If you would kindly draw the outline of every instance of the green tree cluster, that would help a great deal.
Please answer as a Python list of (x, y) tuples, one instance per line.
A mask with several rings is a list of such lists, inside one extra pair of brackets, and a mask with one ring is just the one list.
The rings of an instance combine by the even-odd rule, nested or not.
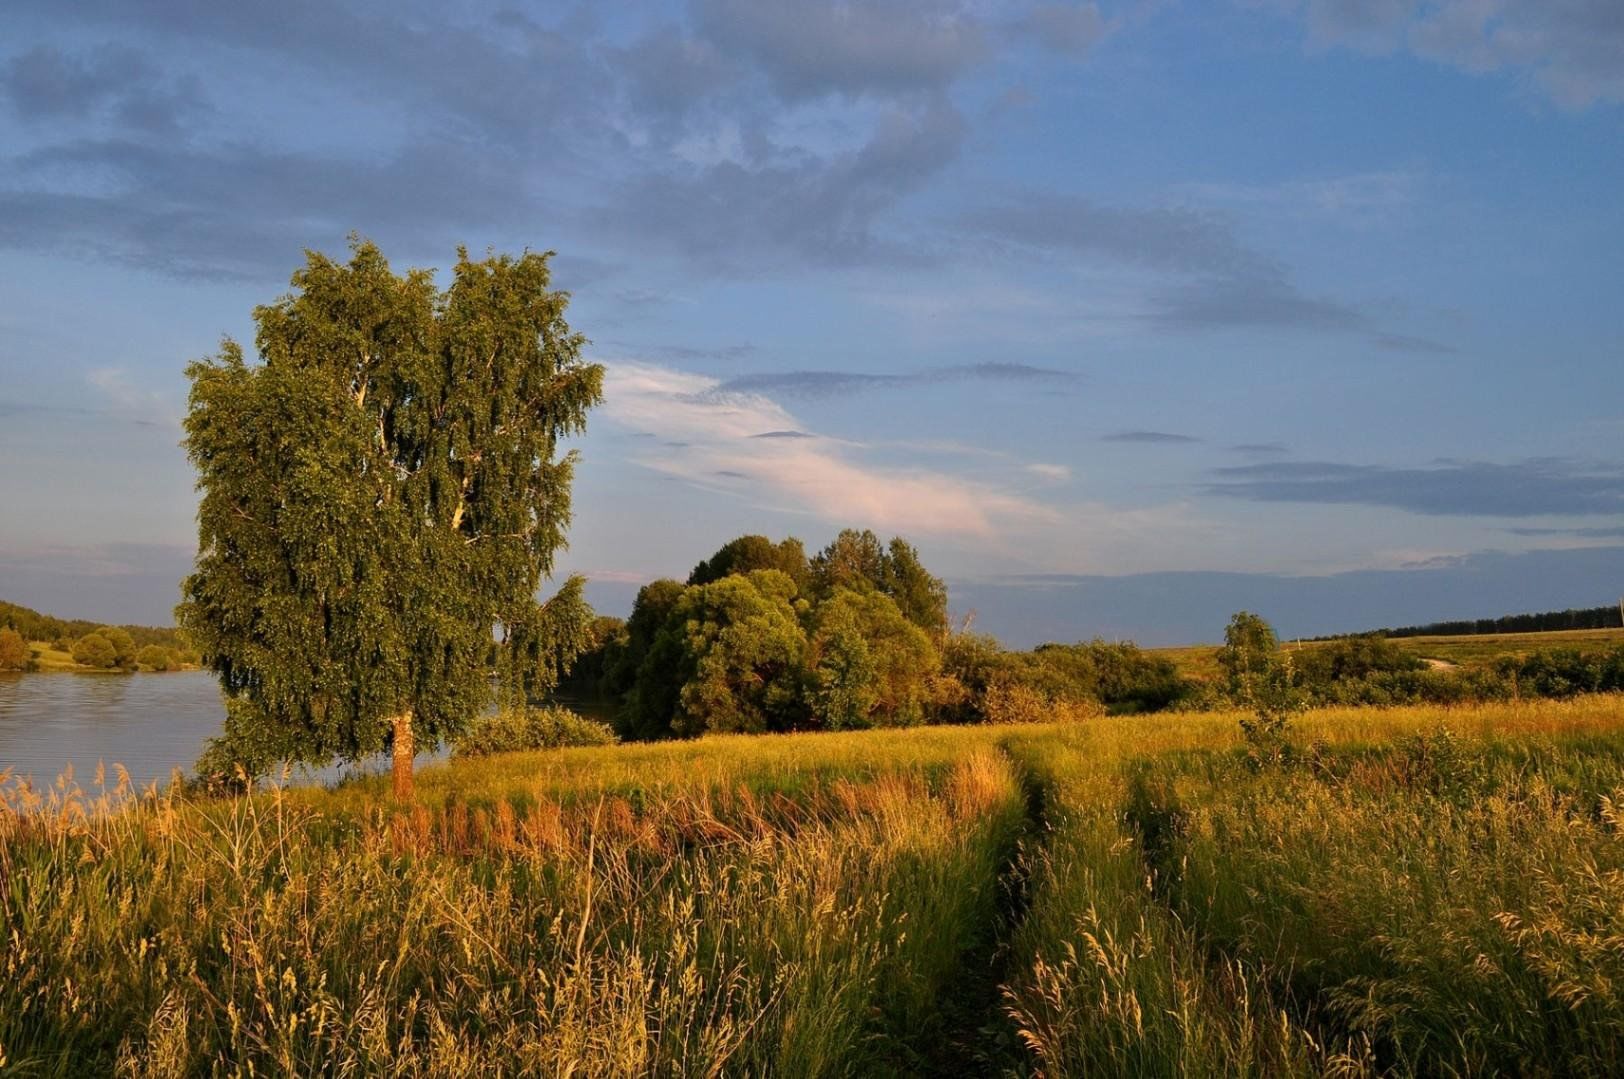
[(912, 547), (899, 538), (884, 547), (873, 533), (847, 530), (811, 560), (797, 538), (775, 542), (758, 534), (735, 538), (697, 566), (686, 584), (664, 579), (642, 587), (625, 625), (606, 637), (601, 660), (603, 692), (617, 704), (621, 733), (635, 739), (710, 732), (845, 728), (916, 723), (925, 720), (940, 666), (939, 636), (946, 628), (946, 588), (925, 571)]
[[(80, 637), (104, 628), (101, 624), (87, 620), (58, 618), (17, 604), (0, 601), (0, 626), (14, 629), (27, 641), (52, 642), (65, 651), (70, 651), (74, 642)], [(132, 625), (118, 627), (130, 635), (137, 646), (157, 644), (183, 651), (187, 646), (177, 629)]]
[(809, 560), (800, 541), (743, 535), (697, 565), (686, 584), (666, 578), (642, 587), (627, 621), (601, 634), (601, 654), (588, 660), (602, 671), (600, 687), (616, 709), (618, 728), (627, 739), (648, 739), (716, 731), (828, 730), (927, 723), (1016, 722), (1159, 710), (1184, 699), (1192, 689), (1169, 660), (1124, 643), (1049, 644), (1029, 652), (1006, 651), (991, 637), (948, 631), (946, 586), (926, 570), (913, 547), (900, 537), (884, 543), (870, 531), (845, 530)]
[(126, 671), (135, 671), (138, 661), (136, 644), (131, 634), (122, 627), (104, 626), (82, 636), (73, 644), (71, 653), (75, 663), (99, 669), (118, 669)]
[(584, 339), (564, 321), (568, 295), (552, 289), (547, 255), (459, 257), (444, 291), (426, 269), (396, 275), (375, 245), (355, 240), (347, 264), (311, 251), (283, 300), (255, 309), (257, 363), (227, 338), (218, 356), (192, 364), (185, 446), (200, 478), (199, 549), (176, 614), (229, 698), (226, 729), (209, 760), (251, 771), (279, 758), (318, 762), (394, 750), (396, 795), (410, 796), (413, 750), (454, 736), (487, 706), (493, 659), (505, 696), (514, 701), (552, 686), (587, 640), (592, 618), (574, 578), (545, 603), (536, 601), (569, 525), (574, 453), (560, 453), (560, 439), (580, 432), (602, 392), (603, 368), (581, 361)]

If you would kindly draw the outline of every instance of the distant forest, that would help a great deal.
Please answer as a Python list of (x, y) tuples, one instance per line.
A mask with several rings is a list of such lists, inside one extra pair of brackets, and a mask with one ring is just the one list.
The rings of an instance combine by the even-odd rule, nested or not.
[(1620, 606), (1611, 605), (1592, 608), (1511, 615), (1488, 619), (1449, 621), (1373, 631), (1379, 635), (1392, 638), (1427, 636), (1479, 635), (1593, 629), (1620, 628), (1622, 624)]
[[(0, 600), (0, 628), (14, 628), (25, 640), (47, 642), (72, 641), (103, 628), (104, 624), (82, 619), (64, 619), (44, 614), (20, 605)], [(137, 648), (154, 645), (181, 650), (184, 646), (177, 629), (135, 625), (118, 626), (128, 632)]]

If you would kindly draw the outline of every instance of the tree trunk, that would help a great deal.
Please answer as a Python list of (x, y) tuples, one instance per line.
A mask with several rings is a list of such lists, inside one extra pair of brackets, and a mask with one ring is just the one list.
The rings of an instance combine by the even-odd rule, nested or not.
[(413, 798), (413, 760), (415, 750), (411, 711), (407, 710), (393, 717), (393, 794), (396, 801), (407, 802)]

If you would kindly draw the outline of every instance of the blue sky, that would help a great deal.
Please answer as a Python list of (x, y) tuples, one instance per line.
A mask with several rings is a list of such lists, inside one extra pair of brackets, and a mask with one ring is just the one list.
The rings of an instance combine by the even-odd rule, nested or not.
[(1610, 601), (1624, 584), (1624, 6), (1613, 0), (1243, 0), (1061, 4), (713, 0), (641, 5), (230, 4), (10, 3), (0, 52), (0, 595), (70, 615), (165, 622), (194, 543), (192, 478), (178, 443), (186, 361), (215, 351), (222, 333), (252, 341), (251, 307), (281, 295), (304, 247), (339, 253), (352, 229), (378, 241), (398, 267), (449, 265), (455, 247), (556, 250), (555, 275), (610, 379), (584, 439), (568, 569), (587, 573), (600, 606), (622, 613), (638, 581), (685, 572), (731, 535), (795, 534), (816, 548), (845, 524), (909, 536), (986, 628), (1012, 641), (1127, 634), (1155, 643), (1216, 637), (1224, 605), (1249, 594), (1293, 634)]

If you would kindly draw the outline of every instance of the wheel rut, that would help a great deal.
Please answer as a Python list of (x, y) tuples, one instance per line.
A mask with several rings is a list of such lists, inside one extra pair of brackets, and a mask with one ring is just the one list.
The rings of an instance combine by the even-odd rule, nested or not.
[(1038, 776), (1004, 745), (997, 746), (1000, 753), (1014, 771), (1022, 790), (1025, 808), (1023, 822), (1008, 841), (998, 874), (996, 916), (961, 957), (959, 973), (945, 988), (940, 998), (940, 1025), (929, 1034), (929, 1044), (918, 1047), (917, 1075), (955, 1077), (1022, 1074), (1023, 1050), (1004, 1007), (1004, 992), (1014, 959), (1012, 943), (1030, 908), (1037, 869), (1050, 836), (1048, 815), (1050, 792)]

